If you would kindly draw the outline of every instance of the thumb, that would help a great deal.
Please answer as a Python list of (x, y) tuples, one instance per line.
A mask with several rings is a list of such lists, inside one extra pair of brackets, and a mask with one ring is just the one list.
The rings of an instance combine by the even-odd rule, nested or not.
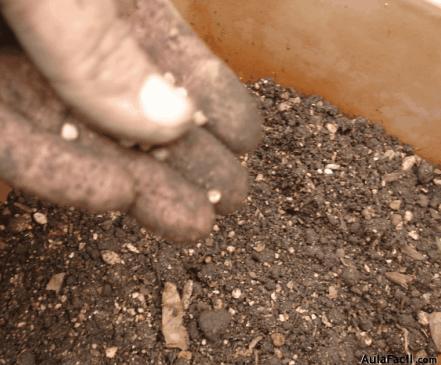
[(181, 135), (192, 126), (193, 106), (184, 89), (176, 87), (159, 73), (159, 71), (149, 60), (130, 33), (129, 25), (119, 18), (113, 0), (80, 1), (76, 0), (0, 0), (1, 9), (6, 19), (24, 48), (64, 101), (79, 110), (89, 118), (93, 126), (117, 138), (148, 144), (167, 143)]

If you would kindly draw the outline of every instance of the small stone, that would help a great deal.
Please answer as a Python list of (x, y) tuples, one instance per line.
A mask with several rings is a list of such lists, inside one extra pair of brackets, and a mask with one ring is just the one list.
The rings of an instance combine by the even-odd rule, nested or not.
[(413, 213), (410, 211), (406, 211), (404, 215), (404, 219), (407, 223), (408, 222), (412, 221), (413, 217)]
[(105, 353), (106, 357), (111, 359), (115, 357), (117, 353), (118, 349), (118, 347), (114, 346), (113, 347), (109, 347), (105, 349)]
[(424, 194), (419, 194), (417, 198), (417, 204), (421, 207), (425, 208), (429, 206), (429, 203), (430, 201), (428, 196)]
[(169, 150), (167, 148), (161, 147), (159, 147), (152, 150), (151, 153), (156, 160), (159, 161), (165, 161), (169, 158), (170, 154)]
[(79, 132), (77, 126), (71, 123), (64, 123), (61, 130), (61, 136), (64, 140), (71, 141), (76, 140), (79, 136)]
[(384, 157), (390, 160), (392, 160), (396, 155), (395, 151), (391, 150), (386, 150), (384, 154)]
[(27, 350), (18, 355), (17, 358), (16, 365), (34, 365), (36, 364), (36, 360), (34, 355), (31, 351), (27, 351)]
[(360, 273), (357, 269), (350, 267), (352, 268), (347, 268), (343, 271), (342, 276), (343, 281), (347, 284), (347, 285), (352, 286), (358, 283), (361, 279), (362, 278)]
[(408, 231), (408, 236), (412, 238), (414, 240), (418, 240), (419, 238), (419, 237), (418, 233), (414, 230), (413, 230), (409, 232)]
[(430, 314), (429, 322), (430, 330), (432, 339), (438, 352), (441, 352), (441, 312), (434, 312)]
[(300, 97), (296, 97), (292, 99), (292, 102), (295, 104), (299, 104), (301, 103), (301, 99)]
[(429, 325), (430, 321), (430, 314), (426, 312), (422, 311), (421, 311), (419, 312), (418, 313), (418, 323), (419, 323), (424, 326), (425, 326)]
[(389, 207), (393, 210), (399, 210), (401, 206), (401, 200), (392, 200), (394, 201), (390, 202)]
[(253, 249), (257, 252), (261, 252), (264, 251), (265, 248), (265, 244), (261, 242), (257, 242), (255, 247), (254, 245)]
[(239, 299), (241, 297), (242, 293), (240, 288), (235, 288), (232, 292), (232, 297), (236, 299)]
[(208, 121), (208, 119), (202, 111), (196, 111), (193, 116), (193, 119), (196, 125), (200, 126), (205, 125)]
[(130, 243), (129, 243), (127, 244), (126, 245), (126, 246), (128, 250), (129, 251), (133, 253), (135, 253), (139, 254), (140, 252), (137, 247)]
[(106, 264), (113, 265), (119, 264), (123, 262), (122, 261), (120, 257), (116, 252), (109, 250), (105, 250), (101, 251), (101, 256), (103, 260)]
[(371, 346), (371, 345), (373, 341), (371, 337), (365, 332), (360, 332), (356, 334), (356, 336), (360, 341), (363, 345), (367, 346)]
[(229, 312), (224, 309), (212, 311), (205, 311), (200, 314), (198, 322), (200, 328), (206, 338), (212, 341), (216, 341), (220, 340), (225, 332), (229, 325), (231, 320), (231, 316)]
[(416, 164), (417, 160), (417, 156), (413, 156), (415, 155), (411, 156), (407, 156), (403, 159), (402, 164), (402, 170), (407, 171), (409, 170)]
[(327, 123), (326, 126), (327, 130), (332, 134), (335, 134), (336, 133), (338, 129), (336, 125), (332, 123)]
[(418, 181), (422, 184), (426, 184), (430, 182), (433, 179), (434, 175), (434, 170), (432, 165), (425, 161), (422, 161), (418, 167), (417, 173)]
[(37, 212), (33, 214), (33, 218), (37, 224), (44, 225), (48, 223), (47, 216), (44, 214), (40, 212)]
[(333, 170), (328, 168), (326, 168), (325, 167), (324, 172), (326, 175), (331, 175), (333, 174)]
[(213, 190), (209, 190), (207, 194), (208, 195), (208, 199), (212, 204), (216, 204), (220, 202), (222, 196), (220, 191), (215, 189), (211, 189)]
[(328, 298), (332, 299), (333, 300), (337, 298), (338, 294), (338, 292), (335, 286), (329, 286), (328, 291)]
[(290, 102), (284, 102), (280, 103), (277, 107), (278, 111), (282, 112), (285, 111), (289, 110), (291, 107), (289, 103)]
[[(336, 170), (340, 169), (340, 165), (336, 164), (328, 164), (324, 167), (326, 168), (324, 169)], [(326, 170), (325, 171), (326, 174)]]
[(62, 286), (66, 273), (63, 272), (63, 273), (54, 274), (50, 279), (46, 287), (46, 290), (50, 291), (54, 291), (57, 293), (59, 292)]
[(391, 219), (392, 224), (395, 226), (397, 226), (402, 223), (402, 218), (400, 214), (392, 214)]
[(285, 337), (283, 334), (276, 332), (275, 332), (271, 334), (271, 338), (274, 346), (277, 347), (282, 347), (285, 343)]
[(255, 179), (256, 182), (259, 182), (264, 180), (264, 178), (263, 174), (257, 174), (256, 178)]
[(362, 210), (362, 215), (366, 220), (370, 220), (374, 217), (375, 213), (374, 209), (370, 206), (366, 207)]

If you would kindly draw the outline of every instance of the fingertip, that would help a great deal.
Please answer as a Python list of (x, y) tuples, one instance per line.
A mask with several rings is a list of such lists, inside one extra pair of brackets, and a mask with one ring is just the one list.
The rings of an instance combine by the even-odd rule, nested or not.
[(211, 230), (215, 217), (214, 209), (208, 200), (204, 191), (191, 184), (174, 171), (163, 164), (158, 162), (146, 155), (131, 162), (128, 167), (135, 178), (137, 195), (130, 212), (139, 222), (155, 233), (174, 242), (195, 241), (208, 235)]

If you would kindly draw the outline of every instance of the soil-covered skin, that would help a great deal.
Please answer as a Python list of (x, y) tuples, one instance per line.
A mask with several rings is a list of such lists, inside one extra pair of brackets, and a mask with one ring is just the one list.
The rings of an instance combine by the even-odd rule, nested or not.
[[(427, 324), (427, 314), (441, 309), (441, 215), (441, 171), (414, 156), (414, 152), (363, 118), (349, 119), (319, 97), (305, 97), (265, 79), (249, 87), (259, 100), (265, 119), (263, 143), (255, 153), (241, 158), (253, 178), (248, 202), (235, 214), (219, 219), (210, 238), (194, 245), (176, 246), (153, 237), (130, 218), (115, 212), (103, 215), (91, 215), (75, 209), (62, 209), (13, 192), (0, 210), (0, 364), (171, 364), (226, 364), (356, 364), (363, 354), (412, 354), (432, 357), (436, 353)], [(185, 324), (190, 336), (190, 350), (186, 352), (166, 348), (161, 330), (161, 301), (164, 282), (174, 282), (181, 291), (189, 279), (194, 283), (190, 306), (186, 309)]]

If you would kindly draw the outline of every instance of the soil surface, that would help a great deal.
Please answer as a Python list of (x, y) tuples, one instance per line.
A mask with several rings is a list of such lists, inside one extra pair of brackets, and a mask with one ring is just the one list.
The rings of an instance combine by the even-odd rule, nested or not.
[[(249, 169), (252, 183), (248, 201), (238, 213), (218, 219), (210, 238), (193, 245), (177, 246), (151, 236), (132, 219), (116, 212), (103, 215), (91, 215), (75, 209), (60, 208), (14, 192), (0, 210), (0, 363), (25, 365), (124, 364), (214, 365), (223, 364), (357, 364), (364, 354), (413, 354), (419, 356), (436, 356), (428, 324), (428, 314), (441, 310), (441, 171), (416, 157), (410, 147), (403, 145), (363, 118), (350, 119), (319, 97), (305, 97), (275, 84), (270, 80), (261, 80), (250, 86), (265, 117), (264, 140), (256, 152), (242, 158), (242, 163)], [(166, 348), (161, 330), (162, 294), (166, 282), (175, 283), (180, 291), (192, 281), (193, 285), (189, 304), (184, 317), (190, 340), (188, 352)]]

